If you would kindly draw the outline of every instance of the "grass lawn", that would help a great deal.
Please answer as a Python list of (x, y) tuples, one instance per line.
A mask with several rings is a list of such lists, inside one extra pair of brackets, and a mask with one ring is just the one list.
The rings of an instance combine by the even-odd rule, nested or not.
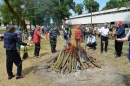
[[(51, 54), (50, 45), (49, 40), (46, 40), (42, 39), (41, 42), (41, 51), (40, 52), (43, 57), (45, 54)], [(0, 46), (1, 44), (0, 48), (1, 52), (0, 50), (0, 56), (1, 54), (0, 58), (0, 62), (4, 60), (5, 60), (5, 49), (3, 47), (3, 41), (0, 41)], [(63, 49), (64, 47), (63, 46), (63, 42), (64, 44), (63, 40), (60, 39), (60, 37), (58, 37), (57, 42), (57, 50)], [(108, 50), (115, 52), (114, 47), (114, 42), (116, 41), (112, 40), (109, 40)], [(34, 47), (34, 45), (32, 41), (33, 47), (28, 47), (28, 52), (30, 57), (33, 57)], [(126, 53), (128, 53), (128, 42), (124, 42), (123, 48), (123, 52)], [(97, 44), (97, 48), (100, 48), (100, 38), (96, 37)], [(74, 33), (71, 34), (73, 34), (71, 40), (71, 42), (75, 45), (74, 37)], [(84, 49), (87, 40), (85, 40), (81, 45)], [(0, 30), (0, 32), (5, 32), (5, 30)], [(62, 31), (61, 32), (60, 30), (61, 34), (63, 34)], [(24, 53), (21, 53), (21, 57), (22, 55)], [(23, 52), (23, 49), (20, 50)], [(74, 32), (74, 30), (71, 31)], [(24, 41), (27, 42), (27, 40)]]

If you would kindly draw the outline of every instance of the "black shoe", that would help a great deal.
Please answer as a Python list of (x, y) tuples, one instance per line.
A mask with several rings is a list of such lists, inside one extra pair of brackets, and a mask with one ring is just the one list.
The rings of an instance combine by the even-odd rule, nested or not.
[(104, 51), (107, 52), (107, 50)]
[(14, 75), (10, 76), (8, 76), (8, 78), (9, 80), (13, 78), (14, 77), (16, 76)]
[(102, 53), (103, 53), (103, 51), (99, 52)]
[(96, 47), (94, 47), (93, 50), (96, 50)]

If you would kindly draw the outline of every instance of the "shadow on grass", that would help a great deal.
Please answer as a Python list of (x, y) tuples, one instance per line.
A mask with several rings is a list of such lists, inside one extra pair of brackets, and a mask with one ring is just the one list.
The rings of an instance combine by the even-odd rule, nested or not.
[(52, 53), (48, 52), (43, 52), (45, 53), (41, 53), (40, 56), (41, 57)]
[(130, 75), (122, 75), (124, 84), (126, 85), (124, 86), (130, 86)]
[(32, 67), (28, 67), (30, 68), (26, 68), (22, 71), (24, 75), (30, 74), (29, 73), (33, 70), (35, 69)]

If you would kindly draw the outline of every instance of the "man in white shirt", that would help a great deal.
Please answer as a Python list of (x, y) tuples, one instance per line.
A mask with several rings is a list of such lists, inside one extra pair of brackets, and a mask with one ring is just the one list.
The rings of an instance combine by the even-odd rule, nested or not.
[(99, 31), (99, 32), (101, 35), (101, 53), (103, 53), (103, 47), (105, 43), (105, 52), (107, 52), (108, 41), (109, 31), (108, 24), (106, 23), (105, 22), (104, 27), (102, 27)]
[(94, 34), (93, 36), (92, 33), (89, 33), (89, 35), (86, 46), (85, 45), (85, 50), (87, 45), (88, 46), (92, 48), (94, 49), (92, 50), (96, 50), (96, 44), (97, 46), (96, 41)]

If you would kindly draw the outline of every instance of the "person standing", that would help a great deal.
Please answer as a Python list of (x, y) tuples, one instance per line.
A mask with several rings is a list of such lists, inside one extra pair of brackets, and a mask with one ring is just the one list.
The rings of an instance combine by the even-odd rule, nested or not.
[(75, 31), (75, 35), (76, 47), (78, 47), (79, 48), (81, 43), (82, 31), (80, 29), (80, 25), (77, 25)]
[(88, 38), (89, 32), (89, 28), (87, 26), (85, 31), (86, 35), (86, 38)]
[(6, 66), (8, 77), (8, 79), (10, 79), (14, 77), (12, 70), (13, 66), (13, 64), (14, 62), (17, 67), (17, 71), (16, 78), (17, 79), (25, 77), (22, 75), (22, 61), (18, 52), (17, 53), (16, 44), (17, 42), (22, 45), (26, 46), (27, 44), (28, 43), (24, 43), (20, 40), (19, 39), (17, 36), (17, 34), (15, 32), (15, 28), (13, 26), (9, 26), (9, 30), (4, 33), (4, 47), (6, 50)]
[(106, 24), (105, 22), (104, 27), (102, 27), (99, 31), (99, 32), (101, 35), (101, 53), (103, 53), (103, 47), (105, 43), (105, 52), (107, 52), (108, 42), (109, 30), (107, 22)]
[(34, 57), (38, 58), (39, 57), (40, 47), (41, 38), (45, 38), (44, 39), (46, 38), (42, 35), (42, 29), (41, 31), (40, 26), (37, 26), (35, 30), (34, 29), (33, 40), (34, 44), (35, 43), (34, 56)]
[[(117, 24), (118, 28), (116, 29), (118, 29), (116, 33), (113, 35), (117, 37), (117, 39), (120, 38), (124, 38), (125, 36), (125, 28), (122, 24), (122, 21), (117, 21)], [(123, 41), (121, 42), (117, 42), (119, 41), (115, 40), (115, 49), (116, 53), (115, 58), (117, 58), (121, 56), (122, 51)]]
[(65, 28), (63, 28), (63, 32), (64, 40), (64, 45), (66, 48), (68, 42), (69, 44), (70, 42), (71, 37), (72, 33), (71, 30), (68, 25), (69, 24), (65, 24)]
[[(23, 41), (24, 36), (23, 38), (23, 32), (21, 27), (19, 27), (15, 32), (20, 40)], [(16, 47), (19, 54), (20, 54), (21, 46), (19, 43), (16, 43)]]
[(51, 48), (51, 52), (54, 53), (56, 52), (56, 48), (57, 40), (57, 35), (60, 36), (61, 40), (63, 40), (59, 31), (58, 32), (58, 27), (56, 25), (53, 30), (52, 28), (51, 31), (50, 29), (48, 36), (49, 34)]

